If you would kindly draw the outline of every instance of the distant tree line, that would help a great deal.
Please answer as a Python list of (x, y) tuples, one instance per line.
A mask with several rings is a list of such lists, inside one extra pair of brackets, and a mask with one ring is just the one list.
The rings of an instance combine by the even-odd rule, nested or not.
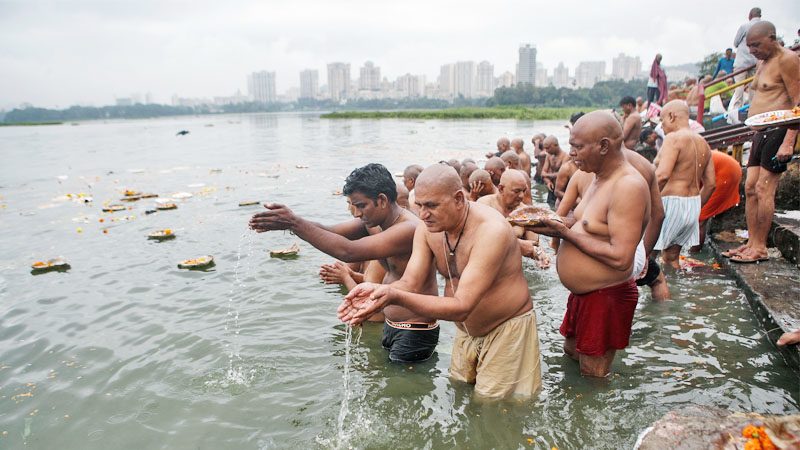
[(580, 88), (576, 89), (558, 88), (552, 86), (542, 87), (535, 87), (528, 84), (521, 84), (511, 87), (504, 87), (496, 89), (493, 97), (487, 100), (486, 106), (513, 105), (523, 105), (535, 107), (576, 107), (591, 106), (599, 108), (617, 107), (621, 98), (625, 96), (644, 96), (646, 92), (646, 80), (638, 80), (624, 81), (618, 80), (597, 82), (592, 88)]
[(12, 110), (6, 113), (4, 118), (0, 119), (3, 123), (27, 123), (66, 122), (84, 120), (137, 119), (170, 116), (210, 114), (298, 111), (375, 110), (404, 109), (442, 109), (450, 107), (484, 106), (486, 99), (471, 99), (457, 98), (451, 103), (445, 100), (425, 98), (413, 98), (411, 99), (392, 99), (352, 100), (342, 104), (329, 100), (302, 99), (292, 103), (264, 103), (254, 102), (222, 105), (182, 106), (174, 106), (155, 104), (138, 104), (127, 106), (113, 106), (95, 107), (75, 106), (61, 110), (32, 107)]

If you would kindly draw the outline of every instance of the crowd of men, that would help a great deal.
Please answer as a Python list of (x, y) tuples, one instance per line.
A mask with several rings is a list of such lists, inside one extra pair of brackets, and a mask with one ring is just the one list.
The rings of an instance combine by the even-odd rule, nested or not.
[[(427, 167), (409, 165), (399, 184), (385, 167), (374, 163), (352, 170), (343, 187), (354, 219), (334, 225), (324, 225), (302, 218), (282, 204), (265, 204), (267, 211), (254, 215), (249, 225), (258, 232), (286, 229), (338, 261), (321, 267), (320, 275), (326, 282), (343, 284), (350, 290), (337, 310), (340, 320), (352, 326), (369, 320), (383, 322), (382, 344), (391, 362), (412, 363), (426, 360), (434, 353), (439, 337), (439, 320), (453, 321), (457, 327), (450, 367), (451, 378), (475, 385), (475, 393), (482, 397), (531, 396), (541, 387), (541, 360), (536, 320), (529, 284), (523, 273), (523, 258), (531, 259), (535, 267), (548, 268), (551, 260), (541, 235), (550, 237), (560, 281), (570, 292), (561, 328), (565, 353), (576, 360), (583, 376), (607, 377), (616, 352), (628, 346), (640, 286), (649, 286), (656, 302), (670, 297), (664, 273), (674, 276), (680, 268), (679, 258), (682, 248), (699, 248), (705, 221), (738, 203), (740, 164), (722, 152), (713, 151), (691, 125), (689, 104), (679, 98), (665, 103), (658, 119), (663, 135), (653, 162), (635, 150), (639, 135), (644, 135), (637, 102), (630, 96), (621, 100), (622, 118), (609, 111), (595, 111), (572, 118), (567, 153), (555, 136), (533, 135), (533, 153), (526, 152), (523, 139), (498, 139), (496, 151), (488, 153), (482, 167), (473, 159), (443, 161)], [(769, 201), (796, 139), (796, 129), (756, 135), (747, 168), (747, 217), (751, 241), (728, 254), (733, 261), (746, 262), (766, 258), (764, 224), (769, 222), (774, 205)], [(773, 25), (761, 20), (750, 27), (745, 38), (752, 53), (759, 60), (750, 113), (790, 108), (800, 102), (800, 59), (777, 44)], [(512, 226), (506, 218), (516, 209), (532, 204), (531, 183), (544, 183), (555, 215), (524, 227)], [(440, 295), (435, 274), (445, 278), (444, 292)]]

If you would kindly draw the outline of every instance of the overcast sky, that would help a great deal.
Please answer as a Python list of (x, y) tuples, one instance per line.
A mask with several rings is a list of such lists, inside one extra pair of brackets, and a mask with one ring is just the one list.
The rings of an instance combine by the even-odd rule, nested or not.
[(351, 62), (351, 76), (357, 79), (359, 67), (367, 60), (373, 61), (390, 80), (408, 72), (426, 75), (429, 82), (435, 80), (441, 64), (463, 60), (487, 60), (494, 64), (496, 76), (507, 70), (514, 71), (519, 43), (532, 43), (538, 47), (538, 59), (551, 71), (562, 60), (572, 71), (579, 61), (605, 59), (610, 73), (612, 57), (621, 52), (640, 57), (646, 69), (657, 51), (663, 53), (665, 66), (698, 61), (703, 55), (731, 46), (735, 32), (753, 6), (762, 7), (764, 20), (771, 20), (788, 42), (794, 41), (800, 22), (800, 0), (745, 1), (657, 0), (488, 1), (386, 0), (145, 1), (74, 1), (0, 0), (0, 108), (12, 108), (25, 101), (37, 106), (62, 108), (75, 104), (100, 106), (113, 103), (115, 98), (150, 92), (158, 103), (168, 103), (173, 93), (185, 97), (229, 96), (238, 90), (246, 91), (246, 74), (260, 70), (276, 71), (278, 93), (299, 84), (299, 70), (312, 68), (320, 70), (320, 85), (326, 83), (326, 62)]

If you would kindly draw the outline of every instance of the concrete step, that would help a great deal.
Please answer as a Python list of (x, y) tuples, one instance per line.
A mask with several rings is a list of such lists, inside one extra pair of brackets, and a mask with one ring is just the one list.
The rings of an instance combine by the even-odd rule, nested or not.
[[(725, 251), (738, 245), (711, 238), (711, 246), (717, 254), (717, 259), (722, 267), (733, 277), (746, 296), (757, 319), (765, 330), (770, 341), (774, 344), (784, 332), (800, 329), (800, 271), (797, 266), (783, 258), (773, 258), (765, 262), (746, 264), (733, 263), (720, 254)], [(796, 345), (778, 348), (786, 359), (788, 365), (800, 373), (800, 351)]]
[(773, 221), (773, 225), (770, 234), (770, 245), (779, 249), (784, 258), (800, 268), (800, 214), (796, 211), (791, 211), (784, 214), (777, 214)]

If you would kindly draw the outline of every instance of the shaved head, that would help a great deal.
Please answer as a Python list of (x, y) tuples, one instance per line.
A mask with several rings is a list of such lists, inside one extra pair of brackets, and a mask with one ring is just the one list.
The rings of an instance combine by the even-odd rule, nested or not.
[(498, 151), (503, 152), (509, 149), (510, 147), (510, 143), (509, 139), (505, 137), (502, 137), (498, 139), (496, 144), (497, 146)]
[(500, 184), (507, 186), (513, 183), (517, 183), (528, 184), (525, 176), (522, 171), (516, 170), (506, 170), (501, 177)]
[(507, 167), (510, 168), (517, 169), (519, 166), (520, 158), (512, 149), (503, 153), (500, 158), (504, 161)]
[(478, 169), (473, 171), (469, 178), (469, 182), (470, 184), (475, 182), (480, 181), (484, 182), (484, 184), (492, 182), (490, 174), (486, 171), (482, 169)]
[(472, 175), (472, 173), (479, 169), (477, 165), (473, 162), (467, 162), (462, 165), (460, 172), (459, 170), (459, 175), (462, 181), (462, 186), (466, 189), (468, 189), (470, 176)]
[(416, 189), (418, 193), (427, 190), (434, 190), (441, 193), (451, 193), (462, 190), (461, 180), (453, 167), (445, 164), (434, 164), (424, 169), (417, 178), (416, 183)]
[(755, 23), (751, 26), (747, 34), (747, 37), (753, 36), (756, 37), (776, 37), (776, 30), (774, 24), (768, 21), (761, 20)]
[(524, 141), (520, 138), (516, 138), (511, 141), (511, 146), (514, 150), (519, 151), (523, 150), (524, 146)]
[(608, 112), (598, 110), (586, 114), (579, 119), (573, 128), (574, 132), (586, 135), (591, 139), (599, 140), (605, 138), (609, 140), (612, 148), (620, 148), (622, 141), (622, 128), (618, 120)]
[(662, 123), (662, 127), (665, 133), (669, 133), (689, 126), (688, 122), (689, 118), (689, 108), (687, 104), (684, 100), (677, 99), (669, 102), (664, 106), (661, 113)]
[(493, 169), (501, 169), (505, 168), (505, 162), (499, 157), (491, 157), (485, 164), (484, 169), (488, 170)]

